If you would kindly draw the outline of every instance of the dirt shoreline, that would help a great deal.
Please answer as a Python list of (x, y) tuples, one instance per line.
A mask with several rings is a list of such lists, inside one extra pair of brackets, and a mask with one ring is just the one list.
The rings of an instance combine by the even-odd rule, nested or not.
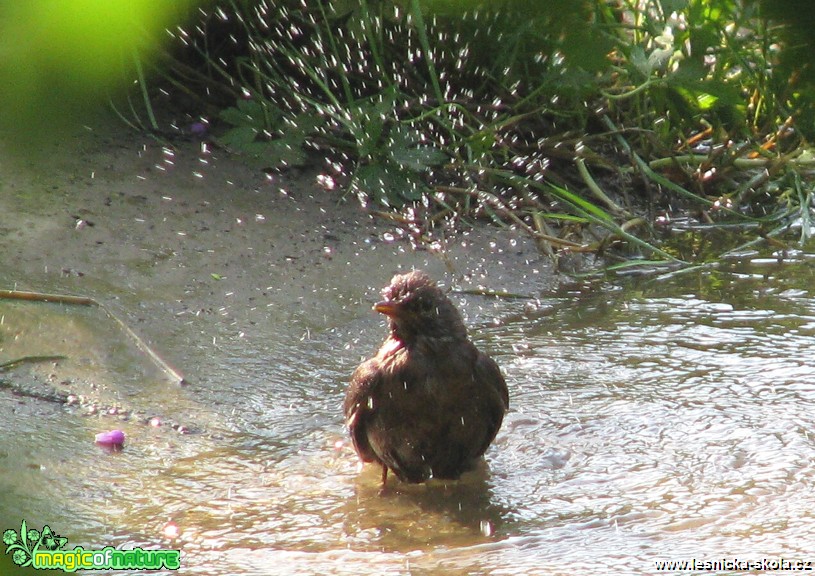
[[(326, 191), (317, 183), (319, 168), (291, 171), (270, 178), (223, 151), (191, 140), (176, 142), (171, 151), (145, 135), (136, 135), (112, 117), (76, 134), (44, 146), (39, 157), (24, 164), (19, 158), (4, 158), (4, 194), (0, 195), (0, 251), (4, 255), (0, 288), (87, 295), (113, 311), (191, 380), (202, 378), (205, 367), (187, 363), (186, 346), (205, 347), (217, 336), (238, 338), (250, 331), (272, 340), (315, 330), (325, 330), (372, 316), (370, 306), (393, 273), (421, 267), (447, 286), (466, 289), (478, 287), (535, 296), (556, 286), (560, 280), (550, 261), (539, 254), (532, 240), (521, 233), (484, 224), (414, 250), (407, 239), (391, 240), (393, 226), (366, 213), (353, 198), (343, 199), (341, 191)], [(33, 348), (24, 342), (6, 343), (1, 359), (11, 359), (16, 354), (59, 354), (59, 350)], [(481, 305), (465, 309), (468, 323), (480, 321)]]

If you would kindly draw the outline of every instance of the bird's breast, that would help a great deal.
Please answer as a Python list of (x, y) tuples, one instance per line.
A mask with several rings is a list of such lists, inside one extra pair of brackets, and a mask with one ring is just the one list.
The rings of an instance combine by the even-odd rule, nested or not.
[(381, 358), (386, 358), (391, 356), (395, 354), (400, 350), (404, 350), (404, 346), (403, 342), (397, 339), (393, 338), (388, 338), (382, 346), (379, 351), (377, 355)]

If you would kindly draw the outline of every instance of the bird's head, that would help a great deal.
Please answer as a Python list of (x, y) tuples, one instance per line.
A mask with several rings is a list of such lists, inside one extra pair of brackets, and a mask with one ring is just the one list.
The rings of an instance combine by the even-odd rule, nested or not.
[(406, 344), (412, 344), (419, 336), (434, 339), (453, 339), (466, 338), (466, 329), (460, 314), (453, 304), (429, 276), (419, 270), (408, 273), (394, 276), (389, 285), (383, 291), (383, 300), (375, 304), (374, 310), (388, 316), (392, 336)]

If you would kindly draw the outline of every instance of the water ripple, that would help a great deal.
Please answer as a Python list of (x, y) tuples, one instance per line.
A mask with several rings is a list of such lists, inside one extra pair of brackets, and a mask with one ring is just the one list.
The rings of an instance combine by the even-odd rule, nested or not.
[[(81, 478), (65, 484), (77, 493), (108, 500), (103, 526), (125, 524), (124, 530), (110, 530), (109, 543), (123, 546), (163, 544), (160, 529), (168, 519), (178, 523), (186, 566), (197, 573), (272, 574), (563, 574), (609, 572), (652, 574), (657, 560), (785, 557), (806, 559), (815, 544), (815, 528), (808, 511), (815, 507), (812, 431), (815, 427), (815, 301), (808, 286), (810, 273), (763, 275), (736, 264), (733, 276), (717, 276), (714, 288), (702, 290), (710, 279), (702, 273), (595, 294), (559, 295), (521, 312), (513, 302), (492, 311), (508, 320), (473, 327), (473, 339), (499, 361), (510, 387), (511, 409), (483, 467), (455, 483), (432, 482), (429, 486), (395, 485), (390, 493), (380, 496), (375, 466), (359, 471), (343, 426), (340, 407), (347, 379), (357, 362), (375, 348), (381, 336), (368, 318), (334, 329), (270, 341), (245, 340), (221, 344), (219, 371), (192, 389), (215, 414), (198, 435), (176, 438), (143, 429), (124, 453), (130, 458), (112, 458), (100, 473), (106, 483)], [(88, 518), (93, 499), (76, 507), (77, 518)], [(54, 464), (60, 474), (69, 464)]]

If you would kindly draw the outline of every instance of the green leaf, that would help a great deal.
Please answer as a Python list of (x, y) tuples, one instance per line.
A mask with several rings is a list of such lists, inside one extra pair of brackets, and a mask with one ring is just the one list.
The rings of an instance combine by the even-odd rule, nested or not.
[(255, 119), (249, 116), (238, 108), (232, 107), (222, 110), (219, 114), (219, 118), (225, 122), (234, 126), (242, 127), (245, 126), (255, 126), (256, 122)]
[(636, 70), (640, 72), (644, 78), (648, 78), (650, 76), (652, 68), (648, 58), (645, 54), (645, 52), (643, 48), (639, 46), (633, 46), (630, 51), (628, 59), (630, 63), (634, 66)]
[(242, 152), (246, 152), (250, 144), (254, 143), (258, 135), (258, 130), (250, 126), (240, 126), (231, 129), (218, 138), (218, 142), (224, 146)]
[(268, 149), (269, 145), (269, 141), (256, 141), (247, 144), (240, 149), (242, 153), (253, 158), (259, 158), (263, 157)]
[(304, 142), (304, 136), (298, 135), (294, 138), (284, 138), (263, 143), (264, 149), (260, 156), (265, 159), (274, 167), (304, 165), (307, 159), (307, 155), (302, 146)]
[(562, 213), (541, 213), (541, 217), (548, 220), (565, 221), (583, 223), (587, 223), (591, 221), (585, 217), (577, 216), (572, 214)]
[(486, 129), (477, 131), (466, 139), (466, 142), (470, 149), (474, 161), (477, 161), (490, 151), (496, 142), (495, 130)]
[(696, 95), (696, 100), (700, 110), (703, 111), (707, 111), (711, 109), (715, 105), (718, 100), (718, 98), (710, 94), (704, 93), (700, 93)]
[(261, 102), (253, 99), (254, 100), (239, 100), (235, 107), (226, 108), (219, 113), (219, 118), (225, 122), (236, 127), (250, 127), (258, 131), (267, 130), (271, 130), (278, 127), (282, 120), (282, 113), (279, 108), (265, 101)]
[(387, 151), (388, 159), (401, 168), (415, 172), (424, 172), (429, 168), (443, 163), (448, 157), (444, 152), (430, 145), (421, 145), (422, 137), (419, 132), (403, 128), (394, 130), (388, 143)]
[(236, 105), (239, 110), (246, 115), (252, 117), (263, 116), (265, 108), (257, 99), (239, 99)]
[(412, 201), (420, 199), (424, 191), (423, 183), (416, 175), (401, 169), (397, 166), (389, 163), (376, 163), (358, 167), (352, 179), (351, 188), (367, 196), (376, 202), (399, 208), (406, 201)]
[(353, 131), (353, 135), (357, 143), (358, 151), (359, 158), (368, 158), (378, 149), (384, 128), (384, 118), (377, 114), (373, 114), (357, 118), (357, 122)]
[(553, 184), (549, 184), (550, 191), (558, 197), (585, 213), (605, 222), (613, 223), (614, 221), (611, 215), (600, 208), (566, 189)]
[(375, 156), (375, 152), (381, 147), (387, 121), (392, 118), (396, 100), (396, 93), (394, 89), (389, 89), (376, 97), (358, 102), (348, 109), (351, 119), (351, 133), (357, 144), (357, 150), (359, 157), (363, 159)]
[(448, 157), (444, 152), (432, 146), (419, 146), (411, 148), (399, 148), (392, 150), (390, 156), (393, 161), (401, 167), (419, 172), (427, 170), (428, 168), (442, 164)]
[(298, 115), (286, 122), (285, 130), (287, 134), (295, 132), (304, 136), (314, 134), (318, 128), (325, 124), (325, 119), (318, 114), (311, 112), (306, 112)]

